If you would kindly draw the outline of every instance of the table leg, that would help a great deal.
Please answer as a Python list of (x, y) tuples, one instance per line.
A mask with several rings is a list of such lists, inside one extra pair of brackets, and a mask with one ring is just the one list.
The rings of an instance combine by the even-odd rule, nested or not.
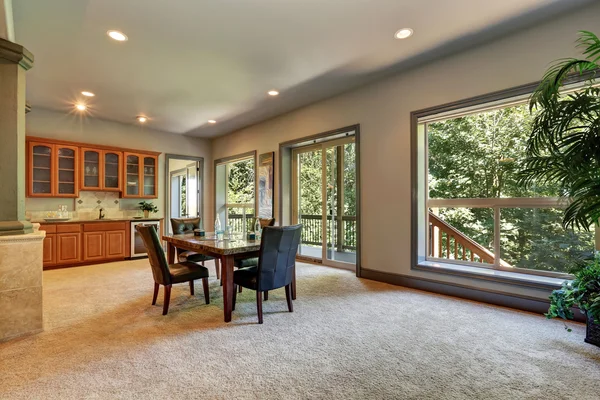
[(221, 276), (223, 283), (223, 293), (224, 315), (224, 322), (230, 322), (232, 318), (233, 287), (234, 255), (224, 255), (221, 259)]
[(169, 264), (174, 264), (175, 262), (175, 257), (176, 249), (174, 245), (170, 242), (167, 242), (167, 260)]

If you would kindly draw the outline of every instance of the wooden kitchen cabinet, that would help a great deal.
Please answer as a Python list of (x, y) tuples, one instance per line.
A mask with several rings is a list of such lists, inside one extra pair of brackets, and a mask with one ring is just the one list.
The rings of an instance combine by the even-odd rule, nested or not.
[(126, 251), (128, 246), (128, 242), (126, 240), (126, 232), (124, 228), (123, 230), (111, 231), (106, 231), (105, 246), (105, 258), (108, 259), (114, 259), (112, 258), (122, 259), (126, 257)]
[(46, 235), (43, 242), (43, 267), (56, 265), (56, 225), (48, 225), (42, 224), (39, 229), (46, 232)]
[(126, 240), (127, 222), (98, 222), (96, 223), (83, 223), (84, 238), (83, 249), (84, 254), (83, 261), (99, 261), (117, 259), (125, 259), (128, 242)]
[(125, 189), (123, 192), (123, 197), (128, 198), (157, 198), (158, 177), (157, 173), (158, 165), (158, 156), (149, 154), (124, 152), (125, 165), (124, 180)]
[(83, 232), (83, 261), (91, 261), (100, 260), (104, 259), (105, 237), (105, 232)]
[(81, 148), (81, 163), (80, 167), (81, 171), (81, 190), (112, 191), (121, 191), (122, 171), (122, 152), (111, 150), (105, 150), (90, 148)]
[(78, 178), (78, 164), (79, 148), (75, 146), (29, 141), (27, 148), (27, 195), (30, 197), (78, 197), (79, 193)]

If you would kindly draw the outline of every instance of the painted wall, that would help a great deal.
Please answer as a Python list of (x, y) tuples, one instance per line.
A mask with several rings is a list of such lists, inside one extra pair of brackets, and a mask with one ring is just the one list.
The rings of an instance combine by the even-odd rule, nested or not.
[[(600, 4), (596, 3), (579, 11), (487, 44), (428, 64), (333, 98), (319, 102), (271, 120), (249, 127), (214, 140), (212, 146), (213, 158), (220, 158), (255, 150), (261, 153), (278, 150), (278, 143), (358, 123), (361, 127), (362, 260), (362, 267), (385, 272), (430, 278), (448, 282), (546, 298), (546, 292), (451, 276), (411, 270), (410, 261), (411, 188), (410, 155), (410, 112), (537, 81), (551, 62), (558, 58), (576, 56), (573, 44), (579, 30), (589, 30), (600, 34)], [(276, 171), (276, 194), (278, 190), (279, 171)], [(281, 202), (276, 198), (276, 216)]]
[[(203, 157), (205, 161), (204, 170), (204, 182), (212, 181), (212, 164), (211, 145), (208, 140), (167, 133), (150, 129), (146, 126), (130, 125), (93, 118), (82, 118), (76, 115), (34, 108), (26, 117), (26, 129), (27, 135), (86, 143), (162, 152), (158, 163), (159, 178), (159, 198), (153, 201), (159, 208), (158, 216), (163, 216), (165, 207), (165, 153), (190, 156)], [(56, 210), (59, 204), (68, 204), (69, 210), (73, 210), (74, 204), (73, 199), (50, 199), (26, 198), (26, 210), (32, 211)], [(121, 199), (122, 209), (134, 208), (140, 200), (136, 199)], [(210, 204), (205, 203), (204, 208), (207, 213)]]

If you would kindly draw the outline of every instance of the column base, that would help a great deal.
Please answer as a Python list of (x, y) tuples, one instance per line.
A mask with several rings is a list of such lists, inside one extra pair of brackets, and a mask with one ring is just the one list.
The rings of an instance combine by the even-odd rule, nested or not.
[(20, 336), (37, 333), (43, 330), (42, 285), (43, 255), (43, 242), (45, 235), (45, 231), (37, 231), (29, 234), (7, 235), (0, 236), (0, 343)]
[(34, 232), (32, 223), (28, 221), (0, 221), (0, 236), (30, 234)]

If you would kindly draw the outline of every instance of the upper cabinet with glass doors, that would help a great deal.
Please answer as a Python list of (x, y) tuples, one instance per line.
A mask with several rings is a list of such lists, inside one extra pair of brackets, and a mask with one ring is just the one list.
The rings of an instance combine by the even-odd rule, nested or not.
[(27, 154), (28, 158), (27, 175), (27, 197), (79, 197), (79, 190), (98, 191), (110, 191), (119, 192), (122, 197), (133, 198), (158, 198), (158, 157), (160, 153), (122, 149), (105, 146), (88, 145), (77, 143), (59, 141), (48, 139), (27, 137)]

